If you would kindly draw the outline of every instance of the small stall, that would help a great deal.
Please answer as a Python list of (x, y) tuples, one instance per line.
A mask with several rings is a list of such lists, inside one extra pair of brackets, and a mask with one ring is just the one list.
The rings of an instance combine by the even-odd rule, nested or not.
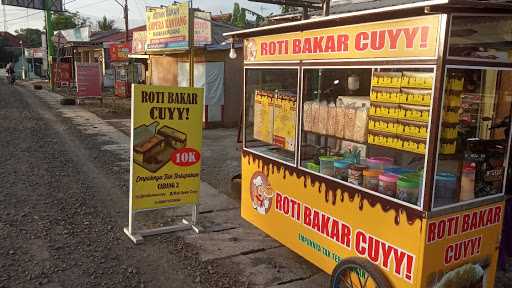
[(477, 1), (422, 1), (418, 3), (350, 13), (229, 33), (224, 36), (244, 40), (244, 93), (241, 216), (331, 275), (331, 287), (493, 287), (504, 208), (504, 193), (511, 142), (509, 135), (512, 93), (512, 5)]
[(114, 95), (117, 97), (127, 97), (131, 94), (130, 91), (130, 83), (128, 78), (129, 72), (129, 60), (128, 56), (130, 52), (130, 48), (129, 44), (123, 43), (118, 44), (112, 44), (109, 48), (110, 60), (113, 68), (114, 82)]

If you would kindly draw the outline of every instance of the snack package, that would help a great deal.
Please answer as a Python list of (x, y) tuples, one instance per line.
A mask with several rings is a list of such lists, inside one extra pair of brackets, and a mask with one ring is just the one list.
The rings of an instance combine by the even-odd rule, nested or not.
[(344, 138), (349, 140), (353, 140), (354, 138), (354, 131), (356, 119), (357, 108), (353, 105), (346, 105), (345, 107), (344, 128)]
[(311, 131), (315, 133), (320, 133), (320, 124), (319, 119), (320, 107), (320, 103), (316, 101), (313, 101), (311, 106), (312, 120)]
[(336, 130), (336, 134), (335, 136), (339, 138), (344, 138), (345, 118), (345, 109), (343, 105), (344, 104), (341, 104), (336, 106), (336, 116), (337, 120), (336, 124), (337, 124)]
[(402, 87), (419, 88), (428, 88), (428, 89), (432, 88), (433, 80), (433, 73), (427, 72), (403, 72), (402, 81)]
[(401, 87), (402, 76), (402, 72), (374, 72), (372, 78), (372, 86), (389, 87), (393, 87), (397, 88)]
[(328, 104), (326, 101), (322, 101), (319, 105), (319, 119), (318, 121), (319, 129), (318, 133), (324, 135), (328, 134), (327, 133), (328, 117)]
[(355, 117), (355, 123), (353, 131), (353, 136), (352, 140), (356, 141), (361, 143), (366, 142), (367, 134), (368, 111), (368, 107), (363, 107), (357, 109)]
[(303, 107), (303, 130), (306, 131), (312, 131), (313, 122), (312, 111), (312, 107), (313, 103), (310, 101), (305, 101)]
[(274, 108), (273, 93), (268, 91), (256, 90), (255, 92), (254, 115), (254, 138), (264, 142), (271, 143), (273, 142), (273, 125), (274, 123), (273, 118)]
[(431, 99), (432, 91), (428, 89), (417, 89), (403, 88), (401, 91), (400, 95), (400, 99), (399, 103), (403, 104), (422, 105), (429, 106), (431, 102)]
[(327, 130), (327, 135), (334, 136), (336, 136), (337, 125), (337, 112), (336, 105), (333, 103), (329, 103), (328, 107), (328, 111)]

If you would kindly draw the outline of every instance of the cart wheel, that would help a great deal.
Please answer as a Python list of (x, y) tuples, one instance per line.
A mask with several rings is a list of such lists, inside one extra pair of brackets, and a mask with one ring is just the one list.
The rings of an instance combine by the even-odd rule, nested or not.
[(330, 288), (391, 288), (391, 286), (386, 278), (377, 266), (364, 259), (357, 257), (351, 257), (341, 261), (334, 269), (332, 275)]

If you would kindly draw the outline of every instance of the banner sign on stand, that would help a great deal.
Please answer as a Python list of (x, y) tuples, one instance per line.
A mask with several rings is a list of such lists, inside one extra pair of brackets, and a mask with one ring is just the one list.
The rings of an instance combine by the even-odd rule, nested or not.
[(156, 231), (133, 231), (132, 223), (135, 212), (148, 209), (153, 209), (197, 204), (199, 195), (200, 184), (202, 133), (203, 103), (204, 92), (203, 88), (171, 87), (144, 85), (132, 85), (132, 131), (130, 201), (130, 225), (124, 232), (136, 243), (142, 239), (136, 237), (186, 229), (191, 227), (195, 222), (193, 211), (192, 225), (185, 225), (161, 228)]
[(77, 98), (98, 97), (102, 97), (102, 78), (100, 70), (100, 65), (97, 63), (76, 63), (75, 69), (76, 73)]
[(121, 44), (112, 44), (109, 48), (110, 59), (112, 62), (127, 61), (128, 61), (128, 55), (130, 52), (130, 48), (129, 44), (123, 43)]
[[(51, 66), (52, 80), (57, 87), (69, 86), (72, 80), (72, 64), (70, 63), (62, 62), (60, 63), (52, 63)], [(57, 68), (58, 65), (58, 70)]]

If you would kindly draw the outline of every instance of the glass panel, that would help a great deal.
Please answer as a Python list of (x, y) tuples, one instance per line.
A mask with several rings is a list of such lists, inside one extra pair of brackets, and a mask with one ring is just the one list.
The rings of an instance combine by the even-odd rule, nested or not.
[(443, 106), (441, 134), (435, 185), (434, 207), (439, 207), (502, 193), (505, 170), (505, 157), (508, 152), (508, 136), (510, 124), (512, 93), (512, 88), (509, 84), (512, 80), (512, 71), (489, 69), (461, 68), (448, 68), (447, 73)]
[(473, 58), (476, 60), (487, 60), (503, 62), (510, 62), (512, 58), (512, 17), (494, 16), (453, 16), (450, 37), (449, 56), (456, 57)]
[(246, 147), (254, 151), (291, 163), (295, 164), (296, 118), (296, 108), (298, 80), (298, 69), (246, 69), (245, 90), (245, 127)]
[(305, 69), (303, 75), (303, 106), (301, 150), (301, 166), (305, 168), (372, 191), (416, 205), (421, 205), (423, 194), (423, 175), (433, 81), (433, 69), (414, 69), (408, 68), (378, 69), (364, 68), (360, 69), (344, 68), (330, 69)]

